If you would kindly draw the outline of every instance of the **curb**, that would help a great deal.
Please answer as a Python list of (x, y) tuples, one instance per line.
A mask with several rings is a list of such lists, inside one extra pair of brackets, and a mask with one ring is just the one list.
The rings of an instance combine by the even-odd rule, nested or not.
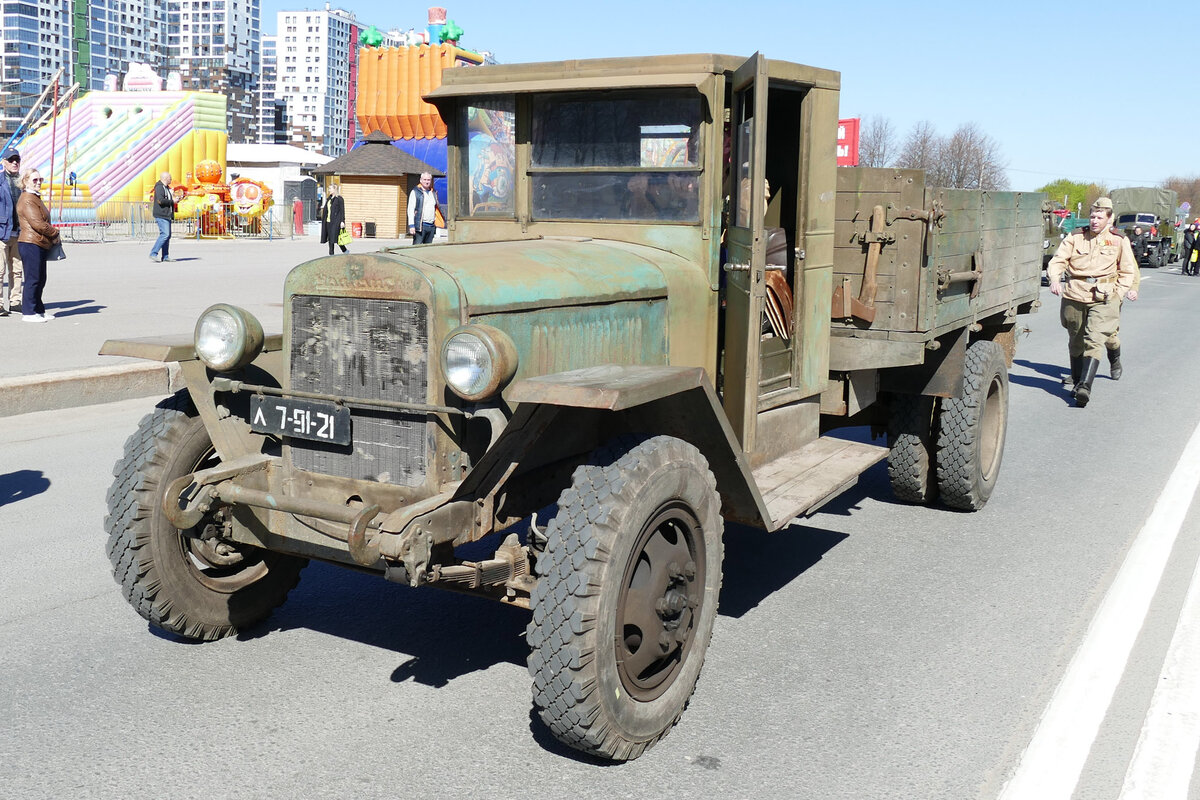
[(0, 418), (39, 411), (57, 410), (145, 397), (170, 395), (182, 385), (179, 365), (175, 363), (133, 363), (6, 378), (0, 378)]

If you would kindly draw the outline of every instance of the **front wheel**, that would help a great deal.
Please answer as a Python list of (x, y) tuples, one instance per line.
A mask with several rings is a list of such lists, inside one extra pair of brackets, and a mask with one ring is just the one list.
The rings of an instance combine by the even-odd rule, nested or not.
[(666, 735), (682, 714), (698, 680), (715, 618), (721, 577), (723, 523), (714, 478), (698, 449), (670, 436), (648, 438), (623, 437), (594, 452), (588, 462), (574, 471), (572, 485), (560, 496), (557, 514), (546, 529), (547, 548), (538, 561), (539, 580), (532, 596), (533, 615), (527, 631), (534, 701), (553, 736), (575, 749), (613, 760), (631, 760)]
[(163, 401), (141, 421), (136, 432), (126, 441), (124, 455), (114, 468), (115, 481), (109, 491), (105, 526), (109, 535), (108, 552), (116, 580), (134, 609), (154, 626), (192, 640), (212, 640), (225, 637), (266, 618), (294, 587), (307, 560), (230, 542), (219, 535), (223, 525), (222, 511), (211, 512), (194, 528), (183, 532), (171, 524), (162, 508), (163, 491), (174, 479), (220, 463), (207, 432), (186, 393), (182, 392)]
[(963, 397), (942, 399), (937, 442), (937, 480), (940, 498), (945, 505), (962, 510), (978, 510), (986, 504), (999, 474), (1006, 434), (1008, 407), (1008, 379), (1004, 351), (998, 343), (991, 341), (976, 341), (967, 348)]

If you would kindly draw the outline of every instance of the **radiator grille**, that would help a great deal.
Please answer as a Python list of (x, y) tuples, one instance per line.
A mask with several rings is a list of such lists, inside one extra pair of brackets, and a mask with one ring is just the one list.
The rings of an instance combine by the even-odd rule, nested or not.
[[(290, 360), (292, 389), (318, 393), (403, 402), (426, 402), (428, 363), (427, 306), (409, 301), (329, 297), (300, 295), (293, 297)], [(380, 409), (352, 409), (352, 442), (349, 447), (289, 438), (293, 466), (319, 473), (412, 486), (422, 483), (426, 473), (427, 415)]]

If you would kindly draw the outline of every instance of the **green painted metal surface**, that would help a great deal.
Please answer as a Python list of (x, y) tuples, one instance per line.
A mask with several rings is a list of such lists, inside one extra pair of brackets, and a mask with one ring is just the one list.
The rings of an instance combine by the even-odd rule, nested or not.
[(666, 300), (624, 301), (576, 307), (546, 308), (485, 315), (473, 319), (505, 331), (513, 340), (520, 359), (514, 380), (606, 364), (655, 366), (667, 364), (668, 338)]
[(577, 305), (620, 300), (665, 296), (668, 292), (664, 269), (683, 269), (693, 271), (703, 280), (700, 269), (668, 253), (648, 248), (614, 247), (600, 240), (532, 240), (524, 241), (450, 245), (409, 252), (397, 251), (396, 258), (411, 259), (440, 268), (452, 274), (466, 297), (472, 316), (498, 311), (535, 307)]

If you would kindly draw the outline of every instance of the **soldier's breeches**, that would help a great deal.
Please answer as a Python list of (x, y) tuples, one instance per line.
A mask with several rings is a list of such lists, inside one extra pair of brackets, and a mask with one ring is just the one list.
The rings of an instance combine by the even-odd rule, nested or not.
[(1120, 301), (1115, 295), (1101, 303), (1086, 303), (1062, 298), (1060, 317), (1063, 327), (1067, 329), (1069, 336), (1069, 352), (1071, 356), (1101, 359), (1105, 357), (1105, 349), (1109, 339), (1117, 333), (1119, 326)]

